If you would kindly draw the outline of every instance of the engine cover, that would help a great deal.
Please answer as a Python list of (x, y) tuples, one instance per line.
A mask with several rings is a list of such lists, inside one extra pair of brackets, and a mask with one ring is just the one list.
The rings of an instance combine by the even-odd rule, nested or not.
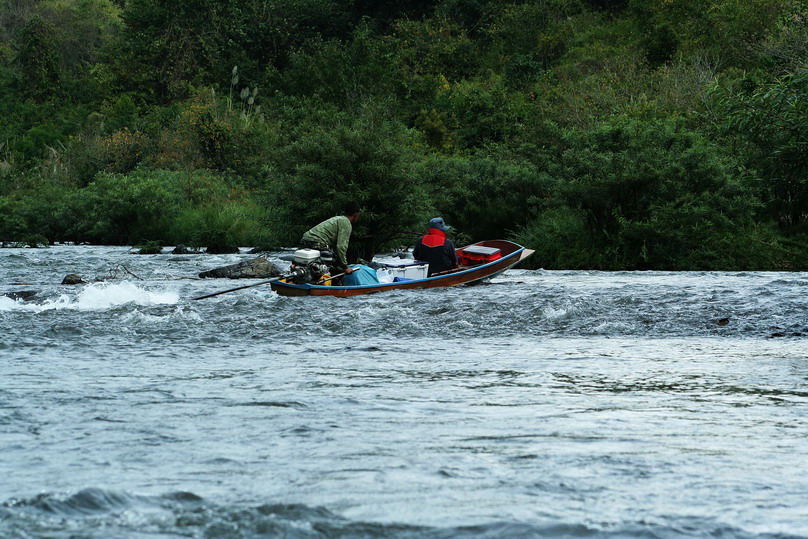
[(307, 248), (303, 248), (295, 251), (293, 256), (294, 258), (294, 262), (298, 264), (309, 264), (317, 260), (320, 256), (320, 251), (313, 249)]

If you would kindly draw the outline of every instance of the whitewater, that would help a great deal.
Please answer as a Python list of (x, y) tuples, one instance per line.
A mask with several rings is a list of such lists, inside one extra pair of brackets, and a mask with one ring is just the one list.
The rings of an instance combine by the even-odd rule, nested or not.
[[(481, 286), (394, 292), (349, 298), (281, 298), (263, 285), (194, 302), (190, 298), (252, 282), (195, 278), (199, 272), (252, 258), (257, 255), (133, 255), (124, 246), (56, 246), (45, 249), (0, 249), (0, 538), (291, 537), (690, 537), (761, 538), (808, 537), (808, 347), (807, 274), (795, 272), (620, 272), (511, 270)], [(60, 284), (70, 272), (82, 275), (88, 283), (72, 286)], [(284, 268), (280, 253), (268, 253), (271, 261)]]

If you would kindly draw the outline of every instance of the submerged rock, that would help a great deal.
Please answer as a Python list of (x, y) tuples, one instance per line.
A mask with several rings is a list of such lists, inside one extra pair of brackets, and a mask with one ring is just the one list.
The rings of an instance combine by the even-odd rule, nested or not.
[(144, 245), (135, 246), (137, 250), (135, 254), (147, 255), (162, 254), (162, 247), (159, 243), (155, 242), (149, 242)]
[(232, 279), (245, 278), (268, 278), (280, 276), (281, 272), (279, 268), (263, 257), (257, 257), (257, 258), (245, 261), (239, 263), (210, 270), (199, 273), (199, 278), (228, 278)]
[(64, 278), (61, 284), (65, 285), (69, 285), (86, 284), (86, 282), (80, 275), (76, 274), (67, 274)]
[(224, 244), (220, 244), (211, 244), (206, 247), (206, 252), (209, 254), (236, 254), (240, 252), (239, 248), (235, 246)]
[(178, 245), (173, 249), (171, 254), (179, 255), (188, 254), (203, 254), (198, 250), (189, 248), (184, 245)]
[(50, 246), (47, 240), (42, 241), (31, 240), (27, 241), (20, 241), (16, 242), (4, 241), (0, 242), (0, 248), (20, 248), (24, 249), (33, 248), (46, 248)]
[(249, 254), (257, 254), (265, 252), (277, 252), (282, 251), (285, 249), (282, 247), (271, 245), (260, 245), (253, 248), (248, 251)]
[(30, 299), (38, 293), (38, 291), (32, 290), (20, 290), (22, 291), (17, 291), (0, 294), (1, 295), (10, 298), (14, 300), (21, 300), (26, 301)]

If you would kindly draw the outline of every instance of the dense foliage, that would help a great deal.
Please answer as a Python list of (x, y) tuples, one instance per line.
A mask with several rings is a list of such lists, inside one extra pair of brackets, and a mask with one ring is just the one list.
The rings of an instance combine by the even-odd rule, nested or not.
[(805, 269), (808, 265), (808, 10), (803, 0), (449, 0), (390, 2), (365, 0), (0, 0), (0, 241), (39, 238), (121, 244), (294, 245), (305, 229), (338, 212), (345, 200), (358, 200), (365, 210), (354, 232), (351, 254), (368, 259), (381, 250), (410, 245), (430, 217), (442, 215), (462, 240), (512, 238), (538, 251), (531, 263), (546, 268), (646, 269)]

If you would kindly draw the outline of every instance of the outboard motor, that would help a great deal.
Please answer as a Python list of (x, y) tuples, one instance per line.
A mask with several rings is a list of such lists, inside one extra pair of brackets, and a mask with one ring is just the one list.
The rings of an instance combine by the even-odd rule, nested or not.
[(303, 248), (295, 251), (291, 257), (282, 257), (282, 259), (291, 261), (290, 272), (291, 278), (295, 284), (302, 284), (316, 282), (322, 279), (322, 276), (329, 273), (330, 269), (329, 265), (332, 261), (332, 255), (330, 252), (307, 248)]

